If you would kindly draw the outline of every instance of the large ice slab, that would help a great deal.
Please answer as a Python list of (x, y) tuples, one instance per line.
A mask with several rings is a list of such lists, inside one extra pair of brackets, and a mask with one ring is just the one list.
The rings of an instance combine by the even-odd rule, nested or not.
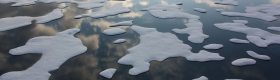
[(263, 60), (270, 60), (270, 57), (266, 55), (260, 55), (253, 51), (246, 51), (248, 55), (250, 55), (252, 57)]
[(125, 33), (126, 31), (120, 28), (110, 28), (112, 29), (107, 29), (103, 31), (104, 34), (109, 35), (116, 35)]
[(219, 1), (214, 1), (214, 3), (219, 4), (228, 5), (232, 5), (237, 6), (238, 4), (237, 0), (221, 0)]
[(231, 42), (236, 43), (248, 44), (251, 43), (247, 40), (244, 40), (235, 38), (231, 38), (233, 39), (230, 39)]
[(29, 40), (28, 41), (24, 46), (18, 47), (10, 50), (9, 53), (13, 55), (20, 55), (32, 53), (38, 53), (42, 54), (41, 58), (33, 65), (27, 69), (22, 71), (16, 71), (8, 72), (0, 76), (0, 80), (48, 80), (51, 75), (49, 72), (57, 69), (66, 61), (71, 58), (80, 54), (84, 53), (87, 49), (82, 43), (80, 39), (74, 37), (73, 35), (80, 31), (80, 29), (69, 29), (62, 32), (56, 33), (55, 36), (46, 36), (36, 37)]
[(267, 27), (267, 29), (276, 31), (280, 31), (280, 27)]
[(247, 24), (249, 22), (246, 20), (233, 20), (234, 23), (238, 23)]
[(36, 17), (23, 16), (13, 17), (4, 18), (0, 19), (0, 31), (4, 31), (13, 29), (25, 26), (32, 24), (31, 21), (36, 20), (38, 24), (39, 23), (44, 23), (57, 19), (61, 18), (64, 15), (61, 13), (61, 9), (57, 9), (53, 10), (53, 11), (49, 13), (44, 16)]
[(118, 39), (116, 40), (112, 43), (117, 44), (121, 43), (126, 42), (126, 39)]
[(116, 69), (112, 68), (108, 68), (110, 69), (107, 69), (99, 73), (100, 75), (109, 79), (111, 79), (116, 71)]
[(194, 8), (194, 10), (202, 13), (206, 13), (208, 11), (206, 9), (198, 8)]
[(125, 56), (118, 60), (118, 63), (122, 64), (131, 65), (133, 66), (133, 68), (129, 70), (129, 74), (133, 75), (137, 75), (144, 72), (148, 71), (150, 66), (149, 62), (154, 60), (158, 61), (162, 61), (168, 58), (173, 57), (184, 57), (188, 60), (193, 61), (200, 61), (200, 62), (216, 60), (222, 60), (225, 58), (218, 55), (220, 54), (215, 53), (211, 53), (206, 51), (200, 51), (199, 53), (195, 53), (191, 52), (192, 48), (188, 45), (183, 43), (183, 41), (179, 40), (174, 34), (168, 33), (163, 33), (159, 32), (154, 28), (146, 28), (134, 25), (130, 28), (139, 34), (140, 34), (140, 44), (127, 50), (130, 53), (125, 55)]
[(124, 21), (113, 24), (110, 25), (110, 27), (119, 26), (132, 26), (133, 24), (133, 20), (129, 20), (131, 21)]
[(271, 44), (280, 44), (280, 35), (274, 34), (264, 30), (257, 28), (253, 28), (249, 27), (244, 24), (240, 23), (215, 23), (217, 24), (213, 24), (218, 28), (220, 29), (227, 30), (237, 32), (243, 33), (247, 35), (246, 37), (250, 42), (255, 44), (260, 47), (266, 47)]
[(242, 58), (240, 59), (234, 60), (232, 63), (232, 65), (236, 66), (240, 66), (251, 65), (255, 64), (257, 62), (253, 59), (247, 58)]
[(200, 77), (192, 80), (208, 80), (208, 78), (204, 76), (202, 76)]
[(272, 4), (262, 4), (264, 5), (254, 6), (247, 6), (245, 12), (247, 13), (233, 12), (224, 11), (220, 13), (223, 15), (234, 17), (247, 17), (261, 19), (267, 21), (272, 21), (277, 20), (277, 18), (273, 16), (277, 16), (280, 15), (280, 5)]
[(99, 18), (109, 16), (117, 15), (118, 14), (130, 12), (130, 9), (129, 9), (125, 7), (121, 5), (123, 4), (116, 4), (114, 5), (109, 8), (105, 10), (97, 11), (90, 14), (83, 14), (75, 16), (75, 18), (90, 17), (95, 18)]
[(223, 45), (221, 44), (210, 44), (206, 45), (202, 48), (209, 49), (219, 49), (223, 47)]

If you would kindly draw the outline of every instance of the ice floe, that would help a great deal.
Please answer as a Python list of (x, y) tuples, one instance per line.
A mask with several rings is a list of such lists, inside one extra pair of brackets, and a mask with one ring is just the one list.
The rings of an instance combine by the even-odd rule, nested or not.
[(245, 12), (247, 13), (233, 12), (224, 11), (220, 13), (223, 15), (234, 17), (247, 17), (261, 19), (267, 21), (272, 21), (277, 20), (277, 18), (273, 16), (277, 16), (280, 15), (280, 5), (272, 4), (262, 4), (264, 5), (254, 6), (247, 6)]
[(129, 20), (131, 21), (124, 21), (113, 24), (110, 25), (110, 27), (117, 26), (132, 26), (133, 24), (133, 20)]
[(216, 60), (221, 60), (225, 59), (217, 53), (211, 53), (203, 50), (198, 53), (194, 53), (190, 51), (192, 48), (188, 45), (183, 43), (183, 41), (179, 40), (174, 34), (168, 33), (163, 33), (159, 32), (154, 28), (146, 28), (134, 25), (130, 28), (139, 34), (140, 34), (140, 42), (138, 45), (127, 50), (130, 53), (125, 55), (125, 56), (118, 60), (118, 63), (122, 64), (131, 65), (133, 66), (133, 68), (129, 70), (129, 74), (133, 75), (137, 75), (144, 72), (148, 71), (150, 66), (149, 62), (154, 60), (158, 61), (162, 61), (168, 58), (173, 57), (184, 57), (188, 60), (193, 61), (198, 61), (200, 62)]
[(248, 21), (246, 20), (233, 20), (234, 23), (237, 23), (248, 24)]
[(194, 10), (202, 13), (206, 13), (208, 11), (206, 9), (198, 8), (194, 8)]
[(118, 39), (113, 42), (115, 44), (126, 42), (126, 39)]
[(232, 5), (237, 6), (238, 4), (237, 0), (221, 0), (219, 1), (214, 1), (214, 3), (219, 4), (228, 5)]
[(219, 49), (223, 47), (223, 45), (221, 44), (210, 44), (206, 45), (202, 48), (209, 49)]
[(13, 55), (20, 55), (32, 53), (41, 53), (42, 55), (40, 59), (33, 65), (27, 69), (22, 71), (16, 71), (8, 72), (0, 76), (0, 80), (48, 80), (51, 75), (49, 72), (58, 69), (64, 62), (73, 57), (83, 53), (87, 50), (87, 47), (83, 46), (83, 45), (80, 39), (74, 37), (73, 35), (80, 31), (80, 29), (69, 29), (62, 32), (56, 33), (55, 36), (46, 36), (36, 37), (29, 40), (28, 41), (24, 46), (18, 47), (10, 50), (9, 53)]
[(104, 10), (93, 12), (90, 14), (83, 14), (75, 16), (75, 18), (90, 17), (95, 18), (99, 18), (109, 16), (117, 15), (118, 14), (130, 12), (130, 9), (129, 9), (125, 7), (121, 4), (119, 3), (120, 4), (116, 4), (105, 10)]
[(61, 18), (64, 15), (61, 13), (61, 9), (56, 9), (54, 10), (48, 14), (44, 16), (36, 17), (23, 16), (13, 17), (4, 18), (0, 19), (0, 23), (1, 27), (0, 26), (0, 31), (4, 31), (17, 28), (32, 24), (31, 21), (36, 20), (36, 23), (44, 23), (57, 19)]
[(276, 31), (280, 31), (280, 27), (267, 27), (267, 29)]
[(208, 80), (208, 78), (204, 76), (202, 76), (200, 77), (192, 80)]
[(251, 43), (247, 40), (245, 40), (234, 38), (230, 39), (231, 42), (236, 43), (241, 43), (246, 44)]
[(175, 4), (179, 5), (183, 5), (183, 3), (181, 2), (179, 2)]
[(116, 71), (116, 69), (112, 68), (108, 68), (110, 69), (107, 69), (99, 73), (100, 75), (109, 79), (111, 79)]
[(252, 57), (263, 60), (270, 60), (270, 57), (266, 55), (260, 55), (253, 51), (246, 51), (248, 55), (250, 55)]
[(253, 28), (249, 27), (244, 24), (240, 23), (215, 23), (217, 24), (213, 24), (218, 28), (220, 29), (227, 30), (247, 34), (246, 38), (252, 43), (253, 43), (260, 47), (266, 47), (271, 44), (280, 44), (280, 35), (274, 34), (264, 30), (257, 28)]
[(240, 66), (251, 65), (255, 64), (257, 62), (253, 59), (247, 58), (242, 58), (240, 59), (234, 60), (232, 63), (232, 65), (236, 66)]
[(225, 10), (223, 9), (214, 9), (219, 12), (223, 12)]
[(116, 35), (121, 34), (126, 32), (126, 31), (120, 28), (110, 28), (112, 29), (107, 29), (103, 31), (104, 34), (109, 35)]

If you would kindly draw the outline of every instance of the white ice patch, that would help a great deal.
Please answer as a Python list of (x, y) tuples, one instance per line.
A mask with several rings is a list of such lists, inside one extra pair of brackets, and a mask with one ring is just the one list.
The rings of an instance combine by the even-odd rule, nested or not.
[(192, 80), (208, 80), (208, 78), (204, 76), (202, 76), (200, 77)]
[(126, 32), (126, 31), (120, 28), (110, 28), (112, 29), (107, 29), (103, 31), (104, 34), (109, 35), (116, 35), (121, 34)]
[(230, 39), (231, 42), (236, 43), (248, 44), (251, 43), (247, 40), (244, 40), (235, 38), (231, 38), (233, 39)]
[(0, 80), (48, 80), (51, 75), (49, 72), (57, 69), (66, 61), (71, 58), (80, 54), (84, 53), (87, 49), (82, 43), (80, 39), (74, 37), (73, 35), (80, 31), (80, 29), (69, 29), (62, 32), (56, 33), (56, 35), (54, 36), (46, 36), (36, 37), (31, 39), (23, 46), (16, 48), (10, 50), (9, 53), (13, 55), (20, 55), (32, 53), (41, 53), (42, 55), (40, 59), (33, 65), (27, 69), (22, 71), (16, 71), (8, 72), (0, 76)]
[(118, 39), (116, 40), (112, 43), (117, 44), (121, 43), (126, 42), (126, 39)]
[(248, 24), (248, 21), (246, 20), (233, 20), (234, 23), (237, 23)]
[(246, 38), (252, 43), (253, 43), (260, 47), (266, 47), (271, 44), (280, 44), (280, 35), (274, 34), (263, 30), (258, 28), (253, 28), (249, 27), (244, 24), (240, 23), (215, 23), (217, 24), (213, 24), (218, 28), (220, 29), (227, 30), (247, 34)]
[(247, 13), (231, 12), (224, 11), (220, 13), (223, 15), (234, 17), (247, 17), (261, 19), (267, 21), (273, 21), (278, 19), (275, 17), (274, 16), (280, 15), (280, 5), (272, 4), (262, 4), (264, 5), (254, 6), (247, 6), (245, 12)]
[(208, 11), (206, 9), (198, 8), (194, 8), (194, 10), (202, 13), (206, 13)]
[(223, 47), (223, 45), (221, 44), (210, 44), (206, 45), (202, 48), (209, 49), (219, 49)]
[(267, 27), (267, 29), (276, 31), (280, 31), (280, 27)]
[(253, 51), (247, 51), (248, 55), (250, 55), (252, 57), (263, 60), (270, 60), (271, 58), (269, 56), (265, 55), (260, 55)]
[(162, 61), (168, 58), (173, 57), (184, 57), (188, 60), (193, 61), (199, 61), (201, 62), (215, 60), (222, 60), (225, 58), (220, 56), (216, 53), (212, 53), (204, 51), (200, 51), (200, 53), (195, 53), (191, 52), (192, 48), (188, 45), (183, 43), (183, 41), (179, 40), (174, 34), (168, 33), (163, 33), (159, 32), (154, 28), (146, 28), (134, 25), (130, 28), (139, 34), (140, 34), (140, 44), (127, 50), (130, 53), (125, 55), (125, 56), (118, 60), (118, 63), (122, 64), (131, 65), (133, 66), (133, 68), (129, 70), (129, 74), (133, 75), (137, 75), (144, 72), (148, 71), (150, 66), (149, 62), (154, 60), (158, 61)]
[(240, 59), (234, 60), (232, 63), (232, 65), (236, 66), (240, 66), (251, 65), (255, 64), (257, 62), (253, 59), (247, 58), (242, 58)]
[(104, 10), (93, 12), (90, 14), (82, 14), (74, 17), (77, 18), (87, 17), (98, 18), (110, 16), (117, 15), (118, 14), (130, 12), (130, 9), (129, 9), (125, 7), (121, 4), (119, 3), (120, 4), (116, 4), (105, 10)]
[(221, 0), (219, 1), (214, 1), (214, 3), (219, 4), (228, 5), (232, 5), (237, 6), (238, 4), (237, 0)]
[(38, 17), (21, 16), (16, 17), (12, 17), (4, 18), (0, 19), (0, 23), (1, 27), (0, 26), (0, 31), (4, 31), (13, 29), (25, 26), (32, 24), (31, 21), (36, 20), (37, 23), (44, 23), (57, 19), (61, 18), (64, 15), (61, 13), (61, 9), (56, 9), (54, 10), (50, 13), (44, 16)]
[(124, 21), (113, 24), (110, 25), (110, 27), (117, 26), (132, 26), (133, 24), (133, 20), (129, 20), (131, 21)]
[(219, 12), (223, 12), (225, 10), (223, 9), (214, 9)]
[(107, 69), (99, 73), (100, 75), (109, 79), (111, 79), (116, 71), (116, 69), (112, 68), (108, 68), (110, 69)]

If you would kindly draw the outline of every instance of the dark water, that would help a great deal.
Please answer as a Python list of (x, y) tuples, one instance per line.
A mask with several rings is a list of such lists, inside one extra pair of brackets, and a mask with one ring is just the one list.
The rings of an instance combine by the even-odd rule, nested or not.
[[(119, 2), (120, 1), (110, 1), (106, 3), (106, 6), (90, 10), (85, 10), (76, 8), (77, 5), (67, 3), (69, 7), (63, 10), (64, 17), (44, 24), (36, 24), (35, 21), (30, 25), (8, 31), (0, 32), (0, 74), (7, 73), (5, 72), (23, 70), (33, 65), (40, 58), (41, 54), (29, 54), (17, 56), (13, 56), (9, 54), (9, 50), (23, 45), (31, 38), (39, 36), (49, 36), (53, 35), (57, 32), (72, 28), (80, 28), (81, 32), (75, 35), (77, 37), (81, 39), (84, 45), (88, 47), (88, 51), (83, 54), (72, 58), (66, 62), (57, 70), (53, 71), (50, 80), (105, 80), (107, 79), (99, 75), (100, 72), (108, 68), (114, 68), (118, 69), (111, 80), (190, 80), (201, 76), (205, 76), (212, 80), (222, 80), (231, 78), (249, 80), (279, 80), (280, 62), (280, 45), (271, 45), (266, 48), (260, 48), (253, 44), (236, 44), (229, 42), (229, 39), (234, 38), (246, 39), (244, 34), (221, 30), (212, 25), (215, 23), (230, 22), (237, 19), (244, 19), (249, 21), (248, 26), (253, 27), (260, 28), (276, 34), (280, 34), (279, 32), (268, 30), (265, 28), (275, 26), (280, 26), (280, 21), (268, 22), (262, 20), (242, 17), (231, 17), (223, 16), (214, 10), (219, 8), (231, 11), (244, 12), (246, 6), (251, 5), (268, 4), (266, 3), (280, 4), (280, 0), (238, 0), (239, 4), (238, 6), (215, 5), (211, 0), (128, 0), (122, 4), (130, 8), (132, 12), (115, 16), (110, 16), (105, 18), (95, 19), (90, 18), (74, 19), (74, 16), (103, 9)], [(128, 20), (134, 20), (134, 24), (139, 26), (155, 28), (161, 32), (170, 32), (176, 35), (181, 40), (193, 47), (193, 52), (197, 52), (203, 50), (203, 46), (212, 43), (224, 44), (224, 48), (217, 50), (209, 50), (207, 51), (219, 53), (227, 59), (221, 61), (207, 62), (201, 63), (188, 61), (184, 58), (170, 58), (162, 62), (152, 61), (149, 71), (136, 76), (132, 76), (128, 74), (128, 70), (133, 66), (122, 65), (117, 63), (117, 60), (126, 54), (128, 54), (127, 49), (139, 44), (139, 35), (126, 26), (120, 27), (128, 31), (124, 34), (113, 36), (108, 36), (102, 33), (110, 24)], [(187, 40), (188, 35), (177, 34), (171, 31), (175, 28), (185, 28), (184, 24), (187, 23), (187, 19), (163, 19), (155, 18), (147, 12), (140, 11), (138, 10), (159, 4), (173, 4), (179, 2), (183, 2), (183, 5), (181, 5), (182, 11), (200, 16), (201, 20), (204, 25), (203, 29), (205, 34), (211, 36), (201, 44), (196, 44), (192, 43)], [(10, 7), (11, 4), (0, 4), (0, 18), (19, 16), (41, 16), (50, 12), (58, 6), (63, 4), (50, 4), (38, 3), (35, 5), (20, 7)], [(246, 52), (247, 50), (251, 50), (261, 54), (269, 55), (272, 59), (270, 61), (256, 60), (257, 64), (250, 66), (236, 67), (231, 65), (231, 62), (236, 59), (243, 58), (251, 58)], [(126, 43), (118, 44), (112, 44), (113, 41), (120, 38), (128, 39)], [(209, 11), (206, 13), (201, 13), (193, 11), (193, 8), (203, 8)]]

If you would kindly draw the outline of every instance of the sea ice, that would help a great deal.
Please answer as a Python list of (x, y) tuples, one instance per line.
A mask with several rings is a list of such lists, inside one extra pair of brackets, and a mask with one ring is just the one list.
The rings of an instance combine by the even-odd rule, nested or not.
[(39, 23), (45, 23), (55, 19), (61, 18), (64, 15), (61, 13), (61, 9), (56, 9), (54, 10), (48, 14), (44, 16), (36, 17), (23, 16), (13, 17), (4, 18), (0, 19), (0, 23), (1, 27), (0, 26), (0, 31), (4, 31), (17, 28), (25, 26), (32, 24), (31, 21), (36, 20), (38, 24)]
[(248, 21), (246, 20), (233, 20), (234, 23), (237, 23), (248, 24)]
[(122, 6), (122, 4), (118, 3), (120, 4), (116, 4), (105, 10), (97, 11), (90, 14), (83, 14), (76, 16), (75, 17), (75, 18), (90, 17), (95, 18), (99, 18), (109, 16), (117, 15), (118, 14), (130, 12), (130, 9), (127, 8)]
[(202, 76), (200, 77), (192, 80), (208, 80), (208, 78), (204, 76)]
[(80, 39), (74, 37), (73, 35), (80, 31), (80, 29), (69, 29), (62, 32), (56, 33), (55, 36), (46, 36), (36, 37), (31, 39), (23, 46), (16, 48), (10, 50), (9, 53), (13, 55), (20, 55), (32, 53), (41, 53), (42, 55), (40, 59), (33, 65), (27, 69), (22, 71), (16, 71), (8, 72), (0, 76), (0, 80), (48, 80), (51, 75), (49, 72), (58, 69), (64, 62), (73, 57), (83, 53), (87, 50), (87, 47), (83, 46), (83, 45)]
[(126, 42), (126, 39), (118, 39), (113, 42), (115, 44)]
[(250, 55), (252, 57), (263, 60), (270, 60), (270, 57), (266, 55), (260, 55), (253, 51), (247, 51), (248, 55)]
[(254, 6), (247, 6), (245, 12), (247, 13), (231, 12), (224, 11), (220, 13), (223, 15), (235, 17), (247, 17), (261, 19), (267, 21), (272, 21), (277, 20), (277, 18), (273, 16), (277, 16), (280, 15), (280, 5), (272, 4), (262, 4), (264, 5)]
[(219, 4), (228, 5), (232, 5), (237, 6), (238, 4), (237, 0), (221, 0), (219, 1), (214, 1), (214, 3)]
[(178, 2), (177, 5), (183, 5), (183, 3), (182, 2)]
[(267, 29), (276, 31), (280, 31), (280, 27), (267, 27)]
[(230, 39), (230, 41), (234, 43), (239, 43), (247, 44), (251, 43), (247, 40), (245, 40), (234, 38)]
[(223, 9), (214, 9), (219, 12), (223, 12), (225, 10)]
[(112, 68), (108, 68), (110, 69), (107, 69), (99, 73), (100, 75), (109, 79), (111, 79), (116, 71), (116, 69)]
[(137, 75), (144, 72), (148, 71), (150, 66), (149, 62), (154, 60), (158, 61), (162, 61), (170, 57), (184, 57), (188, 60), (193, 61), (197, 61), (202, 62), (206, 61), (219, 60), (223, 60), (224, 58), (225, 57), (221, 57), (218, 53), (212, 53), (204, 51), (200, 51), (199, 53), (195, 53), (191, 52), (192, 48), (188, 45), (183, 43), (183, 41), (179, 40), (174, 34), (168, 33), (163, 33), (159, 32), (154, 28), (146, 28), (134, 25), (130, 28), (139, 34), (140, 34), (140, 41), (139, 45), (133, 47), (127, 50), (130, 53), (125, 55), (125, 56), (118, 60), (118, 63), (122, 64), (131, 65), (133, 66), (133, 68), (129, 70), (129, 74), (133, 75)]
[(263, 30), (258, 28), (253, 28), (249, 27), (244, 24), (240, 23), (215, 23), (217, 24), (213, 24), (218, 28), (220, 29), (227, 30), (247, 34), (246, 38), (252, 43), (253, 43), (260, 47), (266, 47), (271, 44), (280, 44), (280, 35), (274, 34)]
[(242, 58), (240, 59), (234, 60), (232, 63), (232, 65), (236, 66), (240, 66), (251, 65), (255, 64), (257, 62), (253, 59), (247, 58)]
[(126, 31), (120, 28), (110, 28), (112, 29), (107, 29), (103, 31), (104, 34), (109, 35), (116, 35), (121, 34), (126, 32)]
[(219, 49), (223, 47), (223, 45), (221, 44), (207, 44), (209, 45), (205, 45), (204, 48), (207, 49)]
[(194, 10), (202, 13), (206, 13), (208, 11), (206, 9), (198, 8), (194, 8)]
[(129, 20), (131, 21), (124, 21), (113, 24), (110, 25), (110, 27), (117, 26), (132, 26), (133, 24), (133, 20)]

